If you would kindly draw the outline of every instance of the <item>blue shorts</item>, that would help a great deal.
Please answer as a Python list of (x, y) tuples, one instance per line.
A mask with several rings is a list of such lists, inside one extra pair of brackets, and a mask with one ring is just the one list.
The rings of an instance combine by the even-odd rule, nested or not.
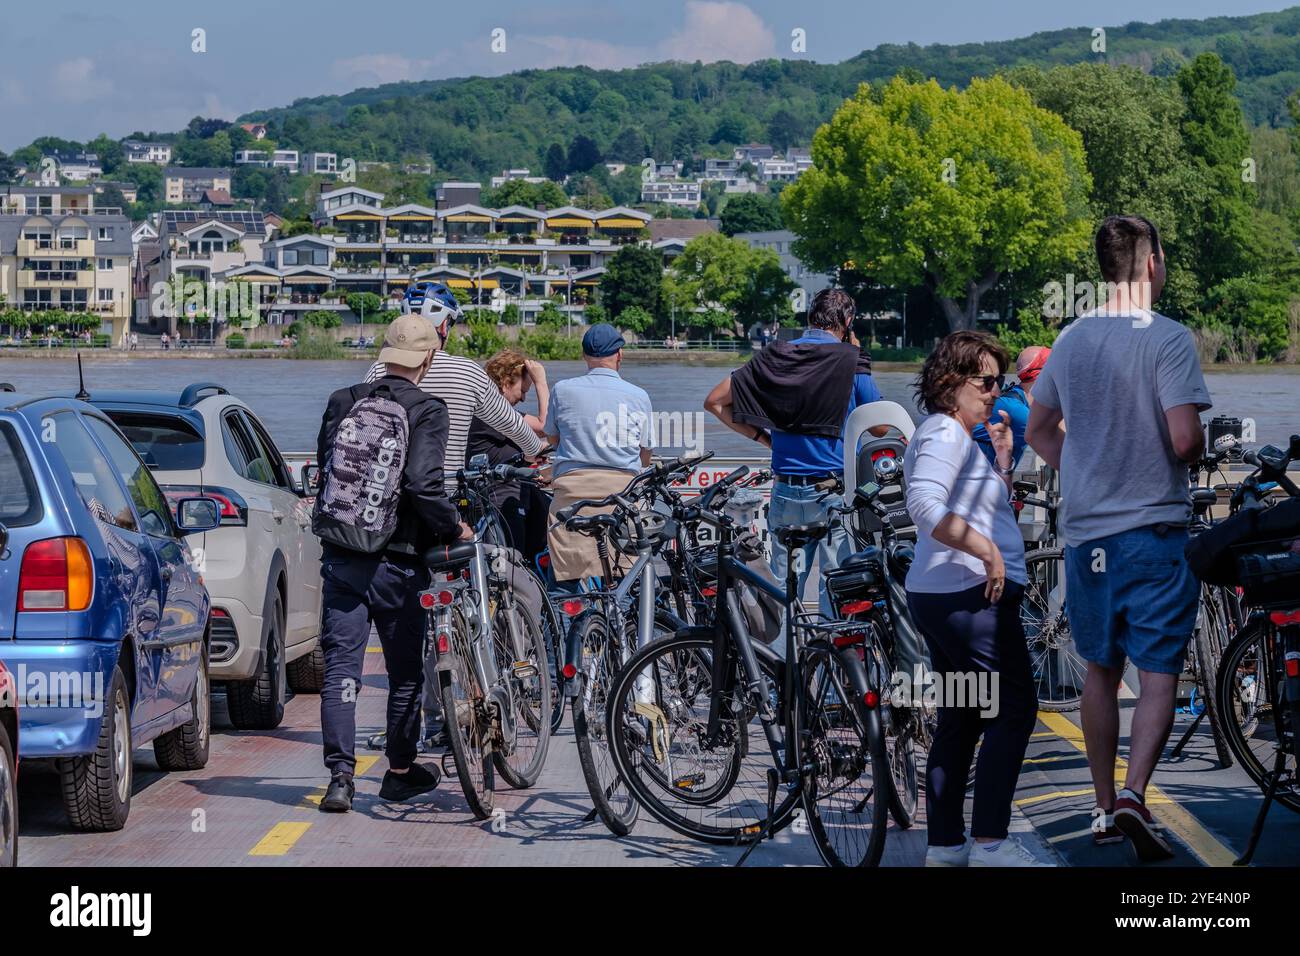
[(1176, 675), (1182, 672), (1187, 645), (1194, 633), (1200, 588), (1183, 555), (1188, 536), (1186, 529), (1163, 526), (1148, 526), (1090, 541), (1078, 547), (1064, 547), (1067, 596), (1066, 609), (1076, 649), (1083, 659), (1106, 667), (1121, 668), (1126, 657), (1143, 671)]

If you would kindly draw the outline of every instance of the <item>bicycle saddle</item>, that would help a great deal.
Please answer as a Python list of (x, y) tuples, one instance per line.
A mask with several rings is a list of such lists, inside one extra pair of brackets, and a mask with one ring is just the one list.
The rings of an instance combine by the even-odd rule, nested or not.
[(815, 522), (806, 524), (788, 526), (776, 529), (776, 537), (781, 544), (788, 548), (800, 547), (806, 544), (821, 540), (829, 533), (829, 525), (825, 522)]
[(448, 545), (437, 545), (425, 551), (423, 558), (425, 564), (432, 570), (436, 570), (454, 565), (462, 564), (475, 556), (477, 545), (474, 541), (458, 541)]
[(1194, 513), (1198, 515), (1203, 514), (1208, 507), (1212, 506), (1218, 501), (1218, 493), (1212, 488), (1197, 488), (1192, 491), (1192, 498), (1194, 509)]

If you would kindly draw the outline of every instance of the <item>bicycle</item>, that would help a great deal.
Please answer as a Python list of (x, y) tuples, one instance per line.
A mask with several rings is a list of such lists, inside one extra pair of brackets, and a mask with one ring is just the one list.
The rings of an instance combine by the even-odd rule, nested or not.
[[(638, 803), (663, 824), (688, 837), (716, 845), (749, 845), (737, 864), (742, 864), (757, 845), (789, 824), (801, 804), (820, 856), (827, 865), (873, 866), (880, 861), (886, 835), (888, 793), (877, 785), (889, 777), (880, 725), (880, 688), (874, 685), (852, 645), (866, 638), (860, 622), (830, 621), (804, 611), (796, 593), (799, 559), (789, 562), (783, 591), (735, 558), (734, 520), (698, 507), (689, 516), (711, 525), (717, 533), (717, 584), (712, 627), (686, 627), (637, 651), (613, 680), (606, 712), (607, 732), (618, 774)], [(751, 638), (733, 586), (739, 580), (780, 600), (785, 609), (784, 658)], [(793, 552), (820, 540), (831, 528), (826, 522), (779, 529), (779, 540)], [(767, 745), (767, 758), (751, 752), (750, 737), (761, 733)], [(742, 479), (749, 470), (744, 465), (718, 483), (724, 487)]]
[[(430, 587), (420, 593), (420, 603), (430, 615), (429, 632), (435, 658), (434, 669), (457, 778), (475, 818), (486, 819), (492, 816), (497, 773), (515, 790), (533, 786), (540, 775), (549, 746), (551, 721), (550, 671), (541, 626), (531, 608), (517, 600), (513, 580), (519, 569), (505, 548), (485, 540), (493, 521), (486, 512), (476, 523), (474, 539), (429, 549), (423, 558), (433, 574)], [(525, 477), (526, 470), (503, 465), (489, 470), (477, 461), (457, 473), (463, 492), (476, 484)]]
[[(683, 622), (656, 602), (657, 578), (653, 557), (665, 542), (666, 516), (640, 507), (645, 500), (653, 500), (656, 490), (688, 472), (704, 457), (687, 456), (666, 464), (652, 467), (634, 476), (622, 492), (599, 499), (581, 499), (556, 513), (556, 526), (594, 537), (603, 573), (599, 587), (562, 598), (562, 608), (571, 621), (565, 648), (564, 695), (571, 699), (571, 715), (581, 768), (594, 804), (590, 819), (598, 816), (610, 831), (621, 837), (630, 833), (638, 814), (638, 803), (625, 791), (610, 762), (605, 726), (606, 688), (633, 648), (651, 643), (657, 632), (672, 634)], [(611, 543), (623, 554), (634, 553), (635, 561), (616, 581), (616, 563), (611, 557)], [(613, 507), (613, 513), (582, 515), (584, 509)]]
[[(1200, 587), (1197, 618), (1185, 668), (1194, 681), (1187, 707), (1194, 718), (1170, 752), (1171, 757), (1179, 756), (1203, 720), (1208, 718), (1219, 764), (1224, 768), (1233, 766), (1233, 755), (1222, 728), (1223, 716), (1219, 711), (1215, 686), (1218, 668), (1224, 650), (1230, 639), (1244, 624), (1240, 604), (1234, 590), (1203, 582)], [(1200, 477), (1203, 472), (1208, 480), (1221, 471), (1222, 464), (1237, 445), (1234, 439), (1207, 452), (1203, 459), (1189, 468), (1193, 513), (1189, 531), (1194, 537), (1213, 527), (1212, 509), (1219, 499), (1218, 486), (1200, 486)]]
[[(1288, 532), (1279, 540), (1254, 540), (1230, 545), (1235, 573), (1250, 611), (1246, 624), (1225, 647), (1215, 683), (1219, 713), (1233, 717), (1220, 724), (1234, 757), (1265, 795), (1252, 828), (1248, 845), (1235, 864), (1246, 865), (1252, 859), (1273, 801), (1300, 813), (1300, 552), (1291, 550), (1299, 537)], [(1300, 458), (1300, 435), (1292, 435), (1288, 451), (1270, 445), (1242, 456), (1256, 470), (1240, 483), (1230, 499), (1230, 515), (1264, 511), (1273, 484), (1284, 491), (1293, 502), (1300, 497), (1300, 489), (1286, 474), (1287, 465)], [(1274, 758), (1271, 769), (1265, 766), (1270, 749)]]

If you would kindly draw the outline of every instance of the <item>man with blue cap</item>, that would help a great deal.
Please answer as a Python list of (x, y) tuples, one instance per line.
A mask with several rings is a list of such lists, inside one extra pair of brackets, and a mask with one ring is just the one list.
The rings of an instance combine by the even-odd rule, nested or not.
[[(649, 394), (619, 376), (625, 340), (618, 330), (605, 322), (590, 327), (581, 341), (588, 374), (556, 383), (552, 390), (545, 432), (556, 445), (551, 486), (554, 493), (550, 522), (554, 525), (556, 513), (581, 498), (602, 498), (623, 490), (632, 477), (650, 462), (653, 445), (652, 410)], [(548, 533), (552, 570), (560, 587), (575, 590), (580, 580), (603, 573), (593, 538), (558, 528)], [(599, 513), (595, 508), (583, 513)]]

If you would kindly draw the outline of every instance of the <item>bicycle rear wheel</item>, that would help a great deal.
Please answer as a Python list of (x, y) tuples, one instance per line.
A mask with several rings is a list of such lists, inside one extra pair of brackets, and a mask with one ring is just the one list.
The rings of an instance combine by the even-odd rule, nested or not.
[(879, 710), (866, 706), (867, 694), (872, 691), (862, 662), (852, 647), (838, 650), (821, 640), (804, 647), (800, 663), (803, 686), (798, 704), (797, 727), (803, 764), (814, 769), (804, 777), (803, 799), (810, 830), (823, 861), (829, 866), (876, 867), (882, 855), (886, 837), (891, 788)]
[(1060, 712), (1076, 710), (1080, 704), (1087, 666), (1075, 649), (1066, 612), (1066, 589), (1063, 550), (1059, 548), (1043, 548), (1029, 551), (1025, 557), (1027, 582), (1021, 608), (1021, 618), (1027, 640), (1040, 710)]
[[(756, 754), (750, 754), (749, 739), (764, 740), (761, 718), (745, 693), (734, 661), (727, 662), (731, 675), (720, 706), (722, 717), (716, 736), (708, 737), (708, 717), (715, 688), (712, 677), (712, 636), (704, 629), (694, 627), (641, 648), (620, 672), (610, 689), (607, 729), (616, 770), (640, 805), (664, 825), (690, 838), (715, 845), (734, 845), (759, 835), (767, 818), (767, 774), (774, 760), (766, 745)], [(771, 833), (788, 825), (800, 800), (798, 789), (788, 789), (778, 804)], [(766, 707), (776, 715), (781, 676), (774, 666), (761, 656), (758, 661), (772, 691)]]
[[(1221, 729), (1234, 756), (1253, 781), (1263, 789), (1275, 763), (1277, 748), (1283, 744), (1285, 734), (1290, 730), (1294, 742), (1294, 729), (1286, 727), (1292, 715), (1279, 713), (1276, 709), (1290, 710), (1281, 699), (1280, 654), (1274, 654), (1269, 630), (1256, 620), (1241, 630), (1224, 651), (1218, 671), (1216, 692), (1219, 711), (1224, 719)], [(1297, 778), (1297, 758), (1293, 741), (1285, 765), (1291, 771), (1290, 784), (1279, 786), (1275, 794), (1276, 801), (1296, 812), (1300, 812), (1300, 782)]]
[[(507, 687), (514, 716), (513, 740), (506, 741), (504, 747), (494, 749), (493, 757), (497, 770), (513, 789), (533, 787), (540, 775), (548, 752), (551, 729), (551, 704), (550, 667), (541, 629), (531, 610), (520, 602), (511, 608), (499, 607), (494, 624), (494, 646), (497, 667)], [(508, 617), (514, 614), (521, 647), (512, 649)]]
[(468, 624), (458, 609), (453, 609), (448, 669), (440, 672), (444, 718), (458, 781), (472, 813), (479, 819), (491, 818), (494, 802), (494, 775), (492, 761), (485, 756), (491, 752), (490, 725), (486, 717), (483, 690), (480, 686), (472, 664)]
[(609, 829), (618, 836), (626, 836), (638, 817), (638, 805), (615, 770), (606, 736), (605, 717), (606, 699), (612, 681), (624, 656), (622, 636), (613, 634), (604, 615), (593, 609), (585, 612), (574, 620), (572, 627), (578, 629), (578, 644), (582, 653), (578, 691), (572, 702), (573, 727), (581, 766), (597, 814)]

